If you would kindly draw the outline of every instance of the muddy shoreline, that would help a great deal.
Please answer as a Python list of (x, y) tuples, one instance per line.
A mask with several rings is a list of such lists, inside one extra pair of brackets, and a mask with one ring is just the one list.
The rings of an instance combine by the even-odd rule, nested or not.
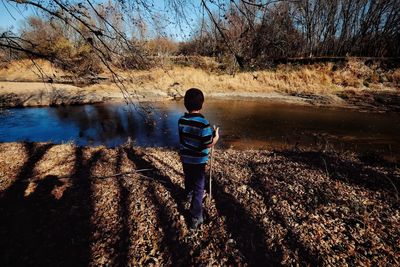
[(213, 176), (213, 200), (205, 203), (205, 223), (199, 232), (190, 232), (186, 222), (188, 214), (183, 205), (183, 182), (182, 169), (177, 152), (168, 149), (131, 147), (127, 145), (112, 149), (101, 147), (80, 147), (70, 144), (57, 145), (46, 143), (0, 143), (0, 243), (0, 262), (12, 266), (41, 265), (74, 266), (123, 265), (256, 265), (262, 263), (276, 266), (311, 265), (364, 265), (399, 266), (400, 214), (399, 204), (400, 170), (397, 165), (362, 157), (356, 154), (316, 151), (240, 151), (220, 149), (215, 150)]
[[(251, 100), (298, 105), (352, 109), (371, 112), (400, 112), (400, 92), (392, 90), (382, 90), (378, 91), (368, 90), (345, 90), (334, 94), (291, 93), (275, 92), (211, 92), (206, 94), (207, 99), (238, 100)], [(31, 107), (96, 104), (94, 103), (127, 102), (121, 92), (113, 88), (109, 90), (93, 88), (80, 88), (69, 85), (61, 84), (53, 84), (18, 82), (0, 82), (2, 88), (10, 88), (0, 91), (0, 108)], [(155, 91), (140, 91), (132, 90), (129, 100), (135, 103), (161, 101), (172, 101), (182, 99), (181, 95), (166, 93)], [(29, 88), (23, 91), (22, 88)], [(18, 87), (22, 89), (12, 89)]]

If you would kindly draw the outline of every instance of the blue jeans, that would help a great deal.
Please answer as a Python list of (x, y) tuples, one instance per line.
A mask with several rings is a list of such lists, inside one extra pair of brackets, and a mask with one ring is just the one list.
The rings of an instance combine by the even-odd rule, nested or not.
[(192, 194), (192, 199), (190, 207), (190, 213), (192, 217), (197, 219), (202, 218), (202, 202), (204, 193), (205, 181), (205, 168), (206, 164), (191, 164), (183, 163), (183, 169), (185, 177), (185, 192), (187, 196)]

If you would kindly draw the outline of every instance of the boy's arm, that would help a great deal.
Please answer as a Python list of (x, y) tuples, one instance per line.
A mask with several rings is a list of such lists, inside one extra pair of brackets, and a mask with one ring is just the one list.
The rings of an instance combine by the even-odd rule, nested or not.
[(215, 127), (214, 125), (214, 132), (212, 142), (211, 144), (207, 145), (207, 148), (211, 148), (212, 147), (218, 142), (219, 138), (219, 127)]

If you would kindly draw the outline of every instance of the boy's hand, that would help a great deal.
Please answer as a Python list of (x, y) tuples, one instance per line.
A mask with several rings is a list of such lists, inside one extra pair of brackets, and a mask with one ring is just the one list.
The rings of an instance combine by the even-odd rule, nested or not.
[(214, 124), (213, 129), (213, 136), (212, 143), (207, 146), (209, 148), (213, 147), (217, 142), (219, 139), (219, 127), (216, 127)]
[(219, 127), (217, 127), (214, 125), (213, 127), (215, 135), (213, 139), (213, 143), (215, 144), (219, 139)]
[(219, 138), (219, 127), (216, 127), (214, 124), (213, 128), (215, 135), (214, 136)]

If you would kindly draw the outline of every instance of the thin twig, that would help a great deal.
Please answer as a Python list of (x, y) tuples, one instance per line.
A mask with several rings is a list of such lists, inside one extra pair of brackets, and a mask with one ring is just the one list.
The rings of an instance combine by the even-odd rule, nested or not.
[(396, 193), (396, 195), (395, 195), (398, 202), (399, 200), (399, 192), (396, 186), (390, 178), (385, 175), (383, 177), (387, 179), (393, 187), (395, 189)]
[(127, 175), (131, 174), (135, 174), (141, 172), (152, 170), (153, 169), (138, 169), (140, 170), (136, 170), (131, 172), (124, 172), (111, 175), (105, 176), (91, 176), (91, 178), (102, 179), (115, 177)]
[(324, 163), (327, 176), (329, 179), (330, 176), (328, 171), (327, 164), (324, 158), (322, 157), (321, 157)]
[(152, 181), (159, 182), (165, 184), (166, 184), (166, 181), (161, 180), (150, 177), (139, 173), (138, 174), (139, 177), (147, 179)]

